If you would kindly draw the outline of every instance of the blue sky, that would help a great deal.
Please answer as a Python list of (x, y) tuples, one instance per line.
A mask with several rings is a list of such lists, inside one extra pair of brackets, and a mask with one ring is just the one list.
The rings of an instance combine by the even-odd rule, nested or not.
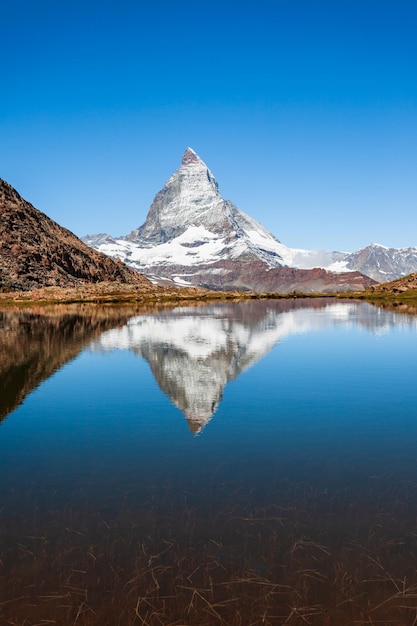
[(353, 250), (375, 241), (392, 247), (417, 246), (417, 0), (409, 0), (177, 0), (87, 0), (81, 1), (18, 0), (1, 4), (0, 177), (12, 184), (27, 200), (78, 235), (101, 232), (123, 235), (142, 224), (155, 194), (179, 165), (183, 151), (190, 145), (215, 173), (223, 196), (268, 227), (284, 243), (292, 247)]

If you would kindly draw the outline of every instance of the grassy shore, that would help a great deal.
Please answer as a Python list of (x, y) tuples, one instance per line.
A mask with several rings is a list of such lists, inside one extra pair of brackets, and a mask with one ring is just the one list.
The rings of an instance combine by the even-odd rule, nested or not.
[(417, 289), (410, 289), (400, 293), (392, 292), (365, 292), (362, 294), (356, 294), (355, 297), (362, 300), (366, 300), (368, 302), (379, 305), (384, 305), (399, 306), (404, 305), (417, 307)]
[(21, 291), (0, 293), (0, 305), (26, 305), (87, 303), (108, 304), (135, 304), (195, 302), (253, 299), (285, 299), (301, 297), (307, 297), (311, 298), (333, 296), (337, 294), (269, 293), (260, 293), (240, 291), (212, 291), (196, 287), (164, 287), (153, 285), (122, 285), (118, 283), (107, 282), (68, 288), (52, 287), (45, 287), (30, 291)]
[(0, 293), (0, 306), (15, 305), (26, 306), (48, 304), (72, 304), (81, 303), (104, 304), (170, 304), (232, 300), (259, 299), (318, 298), (326, 297), (356, 299), (368, 302), (382, 307), (417, 307), (417, 273), (390, 283), (381, 284), (363, 292), (315, 293), (305, 293), (299, 292), (281, 293), (272, 292), (262, 293), (239, 291), (212, 291), (196, 287), (164, 287), (151, 284), (145, 285), (123, 285), (113, 282), (86, 284), (71, 288), (51, 287), (43, 287), (35, 290)]

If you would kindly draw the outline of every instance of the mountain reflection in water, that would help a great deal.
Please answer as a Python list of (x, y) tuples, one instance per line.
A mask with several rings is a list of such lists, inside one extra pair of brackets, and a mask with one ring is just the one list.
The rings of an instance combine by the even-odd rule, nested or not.
[(30, 392), (66, 363), (74, 358), (94, 339), (108, 329), (125, 324), (128, 319), (137, 312), (138, 308), (126, 308), (97, 307), (86, 305), (58, 305), (46, 307), (35, 307), (27, 309), (0, 309), (0, 421), (18, 406)]
[[(369, 305), (321, 299), (317, 300), (278, 300), (232, 303), (194, 308), (187, 307), (131, 318), (125, 326), (106, 331), (93, 344), (93, 349), (106, 351), (118, 349), (131, 350), (147, 361), (160, 388), (183, 413), (192, 432), (197, 434), (209, 422), (221, 401), (225, 385), (264, 357), (277, 343), (289, 335), (321, 330), (336, 325), (360, 325), (372, 332), (383, 332), (395, 324), (416, 325), (416, 319), (411, 317), (401, 317), (385, 312), (375, 317), (375, 309)], [(316, 315), (311, 315), (311, 309), (316, 309)]]
[[(26, 310), (0, 310), (0, 420), (19, 405), (27, 394), (87, 347), (95, 351), (130, 350), (147, 361), (160, 388), (183, 413), (192, 432), (199, 433), (212, 417), (222, 399), (225, 386), (265, 356), (279, 341), (292, 334), (318, 331), (336, 325), (358, 325), (373, 333), (379, 333), (399, 325), (417, 328), (417, 318), (380, 310), (375, 316), (375, 308), (362, 303), (321, 298), (317, 300), (283, 300), (249, 301), (172, 309), (139, 313), (138, 308), (93, 307), (86, 305), (59, 306)], [(316, 314), (310, 315), (313, 308)]]

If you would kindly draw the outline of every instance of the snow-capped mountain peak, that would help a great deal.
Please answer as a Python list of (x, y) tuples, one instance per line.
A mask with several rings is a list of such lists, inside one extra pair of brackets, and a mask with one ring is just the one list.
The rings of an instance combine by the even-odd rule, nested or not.
[(161, 274), (161, 266), (176, 266), (190, 267), (200, 264), (213, 264), (224, 261), (247, 259), (265, 262), (270, 268), (287, 266), (284, 257), (291, 258), (290, 250), (284, 246), (265, 228), (255, 220), (237, 209), (230, 201), (224, 200), (220, 193), (218, 184), (212, 172), (192, 148), (187, 148), (183, 155), (181, 165), (156, 196), (151, 206), (144, 224), (126, 236), (116, 240), (100, 237), (99, 242), (89, 241), (111, 256), (117, 256), (125, 260), (133, 267), (146, 274)]
[[(90, 237), (85, 239), (87, 243), (112, 257), (117, 257), (150, 278), (156, 277), (182, 284), (198, 285), (216, 289), (250, 289), (260, 291), (290, 291), (296, 289), (306, 291), (324, 291), (362, 289), (366, 280), (353, 272), (343, 275), (336, 274), (328, 275), (326, 271), (312, 270), (315, 255), (308, 251), (288, 248), (258, 222), (238, 209), (233, 203), (223, 198), (214, 175), (204, 162), (192, 148), (187, 148), (183, 155), (181, 165), (155, 197), (143, 225), (135, 229), (128, 235), (119, 239)], [(338, 256), (327, 254), (328, 264), (338, 260)], [(292, 269), (302, 267), (309, 268), (302, 272)]]

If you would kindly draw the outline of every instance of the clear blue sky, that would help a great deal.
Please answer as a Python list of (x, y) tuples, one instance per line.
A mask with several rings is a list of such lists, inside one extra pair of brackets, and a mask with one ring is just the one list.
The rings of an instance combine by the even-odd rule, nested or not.
[(142, 224), (155, 194), (179, 165), (183, 151), (190, 145), (215, 173), (223, 196), (268, 227), (283, 243), (295, 247), (353, 250), (375, 241), (392, 247), (417, 246), (417, 0), (99, 0), (83, 0), (17, 0), (1, 3), (0, 174), (34, 205), (78, 235), (101, 232), (123, 235)]

